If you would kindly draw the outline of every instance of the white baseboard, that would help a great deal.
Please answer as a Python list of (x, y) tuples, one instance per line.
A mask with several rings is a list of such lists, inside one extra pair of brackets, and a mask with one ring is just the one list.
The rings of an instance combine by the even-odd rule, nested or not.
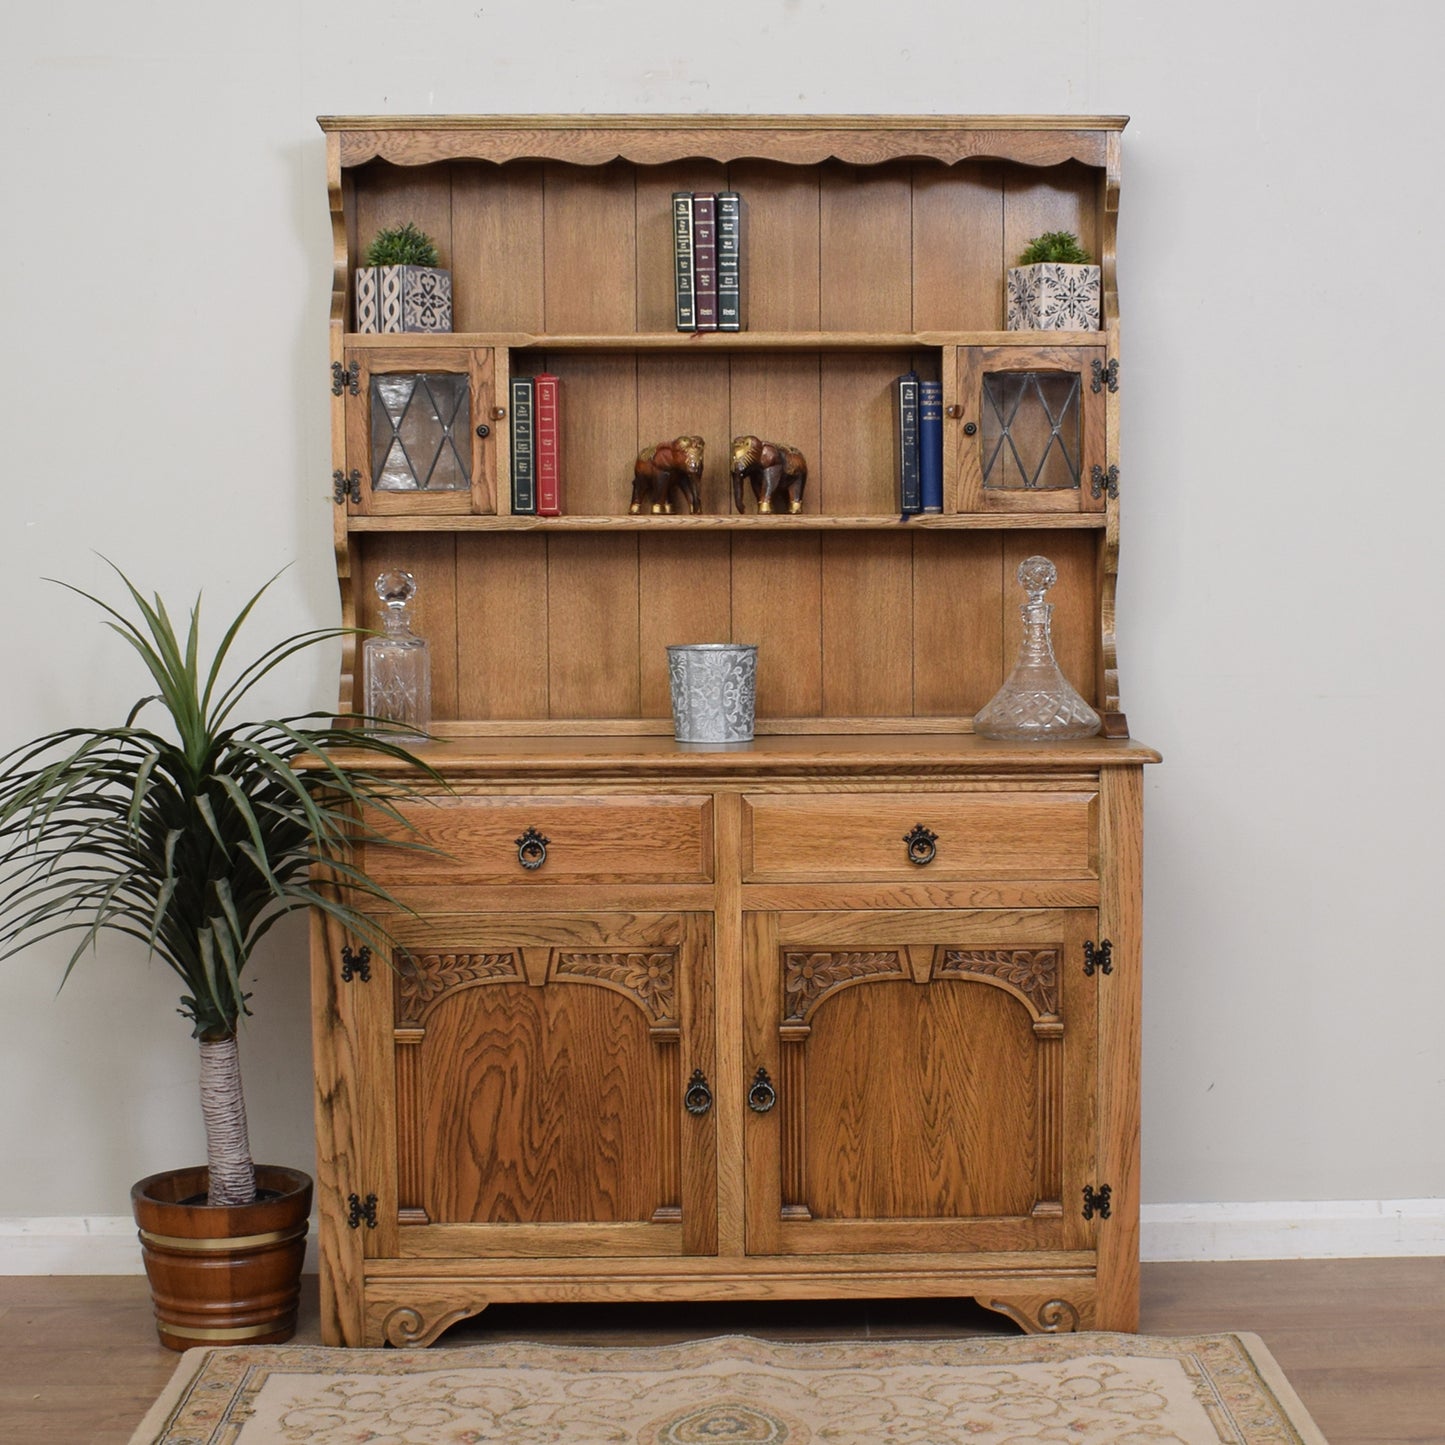
[[(129, 1216), (48, 1216), (28, 1218), (0, 1218), (0, 1275), (124, 1275), (144, 1273), (135, 1221)], [(314, 1219), (308, 1239), (304, 1271), (314, 1273), (318, 1268)]]
[[(1383, 1201), (1326, 1201), (1145, 1205), (1141, 1211), (1141, 1255), (1147, 1261), (1183, 1261), (1445, 1255), (1445, 1198)], [(127, 1216), (0, 1218), (0, 1275), (139, 1274), (142, 1268), (134, 1221)], [(308, 1239), (306, 1271), (317, 1270), (315, 1227)]]
[(1147, 1261), (1203, 1261), (1445, 1255), (1445, 1198), (1372, 1201), (1320, 1201), (1147, 1205), (1141, 1208), (1141, 1257)]

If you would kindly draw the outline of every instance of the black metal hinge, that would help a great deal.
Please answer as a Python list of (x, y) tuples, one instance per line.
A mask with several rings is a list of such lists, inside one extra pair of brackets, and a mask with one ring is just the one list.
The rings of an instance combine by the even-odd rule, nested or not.
[(348, 367), (335, 360), (331, 365), (332, 379), (332, 395), (341, 396), (344, 391), (349, 391), (351, 395), (359, 395), (359, 362), (353, 360)]
[(333, 500), (338, 505), (342, 505), (349, 500), (359, 503), (361, 494), (361, 473), (354, 468), (348, 476), (338, 469), (333, 472)]
[(1112, 957), (1112, 942), (1106, 938), (1096, 945), (1091, 941), (1086, 941), (1084, 945), (1084, 972), (1086, 976), (1093, 976), (1096, 972), (1108, 975), (1113, 972)]
[(1117, 465), (1111, 465), (1106, 471), (1096, 463), (1091, 469), (1091, 494), (1096, 500), (1106, 493), (1112, 499), (1118, 499), (1118, 489), (1119, 469)]
[(347, 1219), (348, 1226), (353, 1229), (359, 1228), (363, 1221), (372, 1229), (377, 1228), (377, 1196), (373, 1193), (367, 1195), (364, 1202), (357, 1194), (351, 1193), (348, 1197), (349, 1211)]
[(341, 952), (341, 981), (346, 982), (352, 981), (353, 977), (357, 977), (363, 982), (370, 982), (371, 978), (370, 960), (372, 955), (369, 946), (364, 945), (354, 953), (349, 945), (343, 945)]
[(1096, 394), (1102, 391), (1106, 385), (1109, 393), (1117, 393), (1119, 385), (1119, 363), (1117, 358), (1111, 358), (1107, 365), (1096, 358), (1091, 363), (1092, 370), (1091, 391)]
[(1091, 1186), (1086, 1185), (1083, 1190), (1083, 1216), (1085, 1220), (1092, 1220), (1096, 1215), (1103, 1220), (1109, 1219), (1111, 1212), (1111, 1186), (1105, 1182), (1097, 1191)]

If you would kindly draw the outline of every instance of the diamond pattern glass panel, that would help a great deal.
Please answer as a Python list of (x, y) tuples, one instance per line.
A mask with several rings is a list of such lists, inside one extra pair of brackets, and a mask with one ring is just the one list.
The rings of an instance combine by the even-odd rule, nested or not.
[(983, 486), (995, 489), (1051, 490), (1076, 489), (1080, 486), (1082, 459), (1081, 376), (1076, 373), (1019, 371), (984, 373), (981, 427)]
[(469, 380), (465, 374), (449, 373), (380, 374), (371, 378), (371, 429), (372, 489), (381, 491), (464, 490), (470, 487), (469, 462), (471, 422)]

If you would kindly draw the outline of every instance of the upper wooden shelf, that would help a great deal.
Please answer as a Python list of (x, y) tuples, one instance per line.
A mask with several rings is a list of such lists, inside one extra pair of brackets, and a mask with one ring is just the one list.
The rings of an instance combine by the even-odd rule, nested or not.
[(866, 116), (598, 115), (414, 116), (317, 117), (322, 129), (334, 137), (343, 169), (379, 159), (403, 166), (458, 159), (487, 161), (558, 160), (597, 166), (618, 159), (651, 165), (698, 157), (723, 162), (753, 158), (809, 166), (831, 159), (854, 164), (876, 164), (907, 157), (952, 163), (971, 158), (1010, 161), (1033, 166), (1053, 166), (1070, 160), (1101, 167), (1109, 165), (1111, 140), (1128, 124), (1124, 116)]
[(549, 532), (708, 531), (917, 530), (975, 530), (1106, 529), (1106, 513), (1023, 512), (1019, 513), (915, 514), (905, 521), (897, 515), (759, 514), (568, 515), (556, 516), (400, 512), (377, 515), (351, 515), (346, 521), (350, 532), (484, 532), (507, 531)]
[(756, 331), (728, 332), (658, 332), (578, 334), (508, 333), (347, 333), (346, 345), (363, 349), (434, 349), (441, 346), (486, 347), (556, 351), (708, 351), (845, 350), (896, 351), (927, 347), (964, 346), (1076, 347), (1108, 344), (1105, 331), (1056, 331), (902, 332)]

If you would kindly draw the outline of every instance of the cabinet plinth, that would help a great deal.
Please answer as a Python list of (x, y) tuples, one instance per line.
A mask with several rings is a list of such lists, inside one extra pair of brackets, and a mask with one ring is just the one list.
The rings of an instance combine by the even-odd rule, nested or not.
[[(336, 257), (330, 328), (335, 551), (344, 623), (365, 628), (371, 579), (396, 566), (417, 577), (416, 630), (432, 643), (435, 741), (421, 749), (449, 786), (405, 811), (430, 853), (372, 844), (359, 862), (397, 902), (376, 910), (395, 947), (364, 974), (345, 965), (358, 943), (316, 918), (312, 944), (323, 1335), (329, 1344), (424, 1344), (491, 1302), (969, 1296), (1033, 1331), (1137, 1327), (1141, 770), (1157, 756), (1126, 736), (1113, 638), (1118, 545), (1118, 322), (1114, 262), (1122, 118), (894, 117), (419, 117), (324, 119)], [(1041, 552), (1057, 566), (1053, 641), (1062, 670), (1109, 723), (1110, 736), (1056, 745), (997, 743), (972, 734), (970, 720), (1001, 684), (1019, 647), (1017, 565)], [(685, 191), (743, 196), (746, 330), (693, 335), (674, 331), (673, 194)], [(360, 335), (353, 328), (352, 274), (376, 228), (408, 221), (431, 234), (452, 277), (454, 334)], [(728, 751), (672, 741), (666, 646), (723, 641), (759, 643), (756, 741)], [(1031, 235), (1073, 230), (1104, 268), (1100, 332), (1007, 332), (1003, 275)], [(562, 515), (515, 512), (512, 462), (514, 378), (557, 377)], [(942, 512), (901, 518), (892, 393), (909, 370), (942, 390)], [(744, 434), (787, 444), (809, 463), (801, 514), (737, 512), (729, 476), (730, 439)], [(628, 514), (637, 452), (683, 434), (705, 438), (700, 513)], [(357, 648), (342, 662), (341, 709), (365, 695)], [(377, 1201), (359, 1223), (349, 1198)]]

